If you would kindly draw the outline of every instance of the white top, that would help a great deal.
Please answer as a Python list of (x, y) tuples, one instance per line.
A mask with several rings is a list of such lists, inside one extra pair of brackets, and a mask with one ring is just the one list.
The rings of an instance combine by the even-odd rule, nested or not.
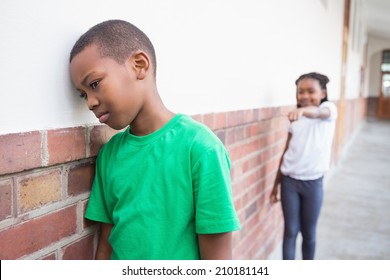
[(286, 175), (299, 180), (313, 180), (322, 177), (329, 168), (331, 159), (332, 144), (334, 135), (337, 116), (337, 109), (334, 103), (326, 101), (319, 105), (320, 108), (329, 108), (330, 112), (330, 117), (326, 119), (312, 119), (302, 116), (300, 116), (298, 120), (291, 123), (289, 127), (289, 131), (292, 135), (288, 148), (284, 155), (281, 170), (282, 174)]

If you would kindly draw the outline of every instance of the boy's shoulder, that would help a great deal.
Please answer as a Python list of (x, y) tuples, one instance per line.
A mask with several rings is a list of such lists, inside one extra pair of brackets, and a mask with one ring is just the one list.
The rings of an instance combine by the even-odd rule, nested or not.
[(194, 142), (200, 142), (204, 144), (205, 145), (210, 145), (221, 144), (220, 140), (210, 128), (204, 124), (199, 122), (195, 120), (191, 117), (187, 115), (181, 115), (180, 122), (178, 129), (180, 130), (184, 133), (191, 135)]
[(209, 133), (210, 131), (208, 127), (202, 123), (199, 122), (193, 119), (191, 116), (182, 114), (178, 114), (178, 124), (177, 129), (178, 129), (189, 132), (196, 132)]
[[(183, 114), (177, 114), (174, 118), (158, 131), (153, 134), (161, 135), (169, 132), (173, 132), (172, 134), (176, 135), (180, 141), (190, 141), (199, 144), (203, 146), (208, 146), (218, 144), (222, 144), (220, 140), (213, 132), (210, 128), (203, 124), (193, 119), (191, 116)], [(131, 141), (133, 136), (130, 136), (130, 127), (113, 135), (110, 140), (103, 145), (101, 151), (110, 150), (118, 146), (125, 145), (126, 142)], [(150, 135), (146, 137), (154, 137)], [(139, 138), (135, 140), (139, 140)]]

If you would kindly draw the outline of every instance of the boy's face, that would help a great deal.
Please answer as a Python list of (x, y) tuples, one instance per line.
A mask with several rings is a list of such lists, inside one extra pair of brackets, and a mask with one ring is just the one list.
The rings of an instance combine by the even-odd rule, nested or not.
[(313, 106), (319, 106), (321, 102), (321, 100), (326, 97), (325, 96), (326, 94), (324, 90), (322, 90), (320, 84), (318, 80), (309, 78), (305, 78), (298, 82), (297, 87), (297, 100), (298, 104), (302, 107)]
[(104, 123), (113, 128), (118, 130), (130, 125), (141, 110), (143, 103), (142, 85), (137, 78), (136, 70), (132, 64), (132, 60), (128, 59), (123, 65), (117, 63), (114, 59), (107, 57), (101, 57), (98, 49), (94, 44), (87, 47), (81, 52), (74, 57), (70, 64), (70, 72), (72, 80), (81, 97), (86, 98), (88, 107), (94, 113), (101, 123)]

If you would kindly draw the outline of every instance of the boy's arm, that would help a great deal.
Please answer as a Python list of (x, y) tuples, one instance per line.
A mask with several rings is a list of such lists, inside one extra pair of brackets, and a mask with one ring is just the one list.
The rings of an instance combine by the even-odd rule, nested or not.
[(232, 259), (232, 235), (231, 231), (226, 233), (214, 234), (200, 234), (198, 235), (200, 254), (202, 260), (227, 260)]
[(110, 260), (112, 251), (112, 248), (108, 241), (113, 225), (105, 223), (101, 223), (100, 235), (99, 238), (97, 250), (95, 258), (97, 259), (95, 260)]

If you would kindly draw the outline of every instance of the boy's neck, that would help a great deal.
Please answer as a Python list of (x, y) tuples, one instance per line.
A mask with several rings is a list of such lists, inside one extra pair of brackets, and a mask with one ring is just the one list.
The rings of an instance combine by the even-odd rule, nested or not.
[(138, 115), (130, 125), (131, 127), (130, 131), (133, 135), (140, 136), (144, 136), (152, 133), (163, 127), (167, 123), (175, 116), (175, 113), (167, 109), (157, 94), (156, 98), (154, 98), (152, 102), (149, 102)]

